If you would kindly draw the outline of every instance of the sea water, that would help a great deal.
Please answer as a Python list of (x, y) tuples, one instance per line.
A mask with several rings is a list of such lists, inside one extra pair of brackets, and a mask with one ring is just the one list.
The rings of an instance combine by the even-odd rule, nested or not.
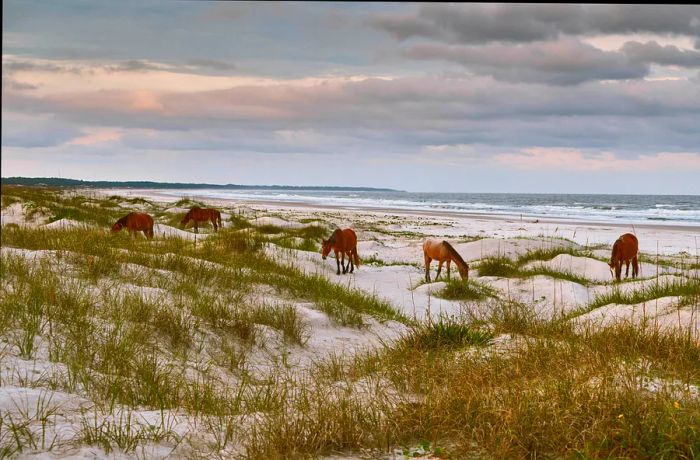
[(490, 193), (422, 193), (395, 191), (373, 191), (263, 190), (181, 189), (161, 191), (174, 196), (199, 196), (215, 198), (291, 202), (303, 204), (340, 206), (357, 209), (388, 208), (405, 210), (436, 211), (447, 211), (459, 213), (493, 214), (532, 218), (555, 218), (559, 219), (600, 222), (650, 223), (662, 223), (668, 225), (698, 225), (700, 231), (700, 195), (614, 195), (592, 194), (512, 194)]

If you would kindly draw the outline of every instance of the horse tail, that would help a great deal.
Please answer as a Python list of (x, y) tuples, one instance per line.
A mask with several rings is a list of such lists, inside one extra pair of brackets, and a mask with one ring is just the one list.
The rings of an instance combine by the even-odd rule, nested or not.
[(221, 214), (217, 209), (216, 213), (216, 217), (218, 222), (219, 227), (223, 226), (222, 225), (221, 216)]
[(356, 246), (353, 250), (352, 256), (353, 256), (355, 266), (359, 266), (360, 264), (360, 259), (357, 251), (357, 247)]

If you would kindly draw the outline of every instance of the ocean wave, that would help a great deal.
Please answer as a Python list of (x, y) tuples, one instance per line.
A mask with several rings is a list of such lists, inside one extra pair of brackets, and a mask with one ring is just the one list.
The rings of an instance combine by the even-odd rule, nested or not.
[(430, 210), (519, 216), (537, 218), (548, 217), (575, 220), (609, 221), (639, 223), (647, 221), (662, 221), (673, 224), (700, 224), (700, 197), (665, 197), (652, 196), (578, 195), (574, 198), (566, 195), (445, 194), (374, 192), (342, 192), (263, 190), (200, 190), (173, 190), (165, 192), (176, 197), (187, 194), (217, 198), (295, 202), (307, 204), (342, 206), (357, 208), (393, 208), (405, 210)]

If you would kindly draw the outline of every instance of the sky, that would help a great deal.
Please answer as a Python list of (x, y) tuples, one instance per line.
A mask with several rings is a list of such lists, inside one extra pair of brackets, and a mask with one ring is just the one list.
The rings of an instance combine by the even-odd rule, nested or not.
[(700, 194), (700, 5), (457, 4), (304, 2), (274, 3), (179, 1), (3, 1), (2, 114), (2, 176), (61, 177), (89, 180), (143, 180), (182, 182), (386, 187), (417, 192), (594, 193)]

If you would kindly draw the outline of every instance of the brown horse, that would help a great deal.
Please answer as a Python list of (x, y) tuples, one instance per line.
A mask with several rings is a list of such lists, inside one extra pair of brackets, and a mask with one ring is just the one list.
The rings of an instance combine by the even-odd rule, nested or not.
[(194, 227), (195, 233), (198, 233), (198, 223), (209, 221), (213, 224), (214, 230), (216, 232), (218, 231), (218, 227), (221, 226), (221, 215), (218, 210), (211, 208), (203, 209), (199, 207), (193, 207), (183, 218), (179, 225), (184, 227), (188, 224), (190, 220), (194, 221)]
[(462, 279), (467, 280), (468, 278), (469, 266), (452, 246), (446, 241), (430, 239), (424, 242), (423, 247), (425, 266), (425, 276), (426, 282), (430, 282), (430, 265), (433, 259), (439, 262), (436, 280), (439, 276), (443, 263), (447, 261), (447, 278), (450, 279), (450, 265), (453, 260), (457, 266)]
[[(337, 274), (340, 275), (341, 258), (339, 256), (340, 252), (342, 259), (343, 274), (347, 274), (348, 266), (350, 269), (350, 273), (353, 273), (355, 266), (359, 266), (360, 260), (357, 251), (357, 237), (355, 233), (352, 229), (336, 229), (328, 240), (322, 240), (322, 257), (324, 261), (332, 249), (334, 252), (337, 264)], [(345, 264), (345, 256), (347, 253), (349, 261), (347, 267)]]
[(111, 232), (116, 233), (122, 230), (125, 226), (131, 236), (135, 236), (137, 231), (143, 231), (144, 235), (149, 239), (153, 238), (154, 232), (153, 233), (154, 220), (149, 214), (143, 213), (133, 212), (121, 218), (111, 227)]
[(638, 240), (636, 236), (630, 233), (626, 233), (619, 237), (615, 242), (612, 249), (611, 260), (609, 264), (610, 270), (614, 280), (620, 281), (623, 261), (626, 265), (626, 269), (625, 278), (629, 277), (629, 271), (630, 261), (632, 262), (633, 270), (632, 277), (636, 278), (639, 270), (638, 263)]

